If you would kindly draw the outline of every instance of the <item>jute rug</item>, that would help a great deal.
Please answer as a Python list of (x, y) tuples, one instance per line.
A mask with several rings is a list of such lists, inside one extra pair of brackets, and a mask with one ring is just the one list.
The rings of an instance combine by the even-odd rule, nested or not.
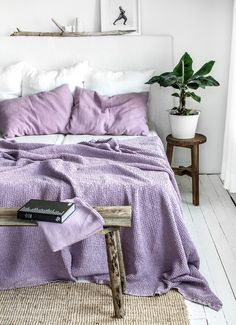
[(3, 291), (0, 292), (0, 325), (102, 325), (106, 325), (110, 324), (121, 325), (189, 325), (186, 308), (182, 297), (177, 291), (171, 291), (167, 294), (157, 297), (149, 297), (145, 298), (141, 297), (125, 296), (125, 301), (126, 315), (124, 319), (116, 319), (112, 318), (113, 310), (111, 291), (108, 286), (92, 284), (54, 283), (35, 287)]

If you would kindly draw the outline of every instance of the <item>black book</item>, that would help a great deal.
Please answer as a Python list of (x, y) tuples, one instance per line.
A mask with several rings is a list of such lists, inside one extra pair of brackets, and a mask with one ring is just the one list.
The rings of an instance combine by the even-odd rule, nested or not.
[(17, 211), (17, 218), (27, 220), (34, 220), (51, 222), (58, 223), (62, 223), (72, 214), (75, 209), (75, 204), (71, 202), (63, 202), (43, 200), (32, 199)]

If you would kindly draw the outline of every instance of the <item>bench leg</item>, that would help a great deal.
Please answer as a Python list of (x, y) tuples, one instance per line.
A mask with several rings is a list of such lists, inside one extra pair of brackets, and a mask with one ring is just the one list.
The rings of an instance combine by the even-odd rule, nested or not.
[(121, 243), (120, 234), (120, 230), (116, 230), (115, 232), (116, 240), (118, 255), (119, 264), (120, 270), (120, 276), (121, 280), (122, 292), (125, 293), (126, 285), (126, 277), (124, 263), (122, 248)]
[(124, 302), (123, 298), (121, 280), (119, 263), (118, 252), (116, 242), (116, 236), (113, 230), (105, 235), (107, 254), (109, 272), (112, 291), (114, 309), (115, 313), (115, 318), (122, 318), (124, 315)]
[(199, 146), (198, 144), (194, 144), (191, 149), (192, 167), (192, 189), (193, 205), (198, 206), (199, 204)]

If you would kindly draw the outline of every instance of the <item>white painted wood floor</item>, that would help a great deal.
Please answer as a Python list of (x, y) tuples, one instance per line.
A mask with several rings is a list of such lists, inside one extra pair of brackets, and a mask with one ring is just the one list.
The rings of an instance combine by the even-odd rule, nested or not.
[(219, 177), (216, 175), (200, 175), (200, 205), (196, 207), (192, 205), (191, 183), (191, 179), (186, 176), (176, 177), (178, 182), (182, 198), (182, 203), (184, 219), (192, 239), (196, 246), (201, 260), (200, 271), (207, 279), (211, 288), (218, 296), (222, 301), (224, 305), (220, 312), (216, 312), (206, 307), (186, 301), (188, 309), (191, 325), (236, 325), (236, 208), (227, 192), (223, 187)]
[(236, 193), (231, 193), (231, 196), (235, 203), (236, 205)]

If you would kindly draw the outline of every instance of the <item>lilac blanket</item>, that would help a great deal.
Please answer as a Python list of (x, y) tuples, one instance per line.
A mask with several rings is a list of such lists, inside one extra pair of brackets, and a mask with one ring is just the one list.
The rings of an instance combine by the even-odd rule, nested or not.
[[(164, 293), (174, 287), (188, 299), (206, 305), (217, 310), (221, 307), (221, 302), (210, 290), (205, 279), (199, 272), (199, 258), (182, 220), (179, 194), (174, 177), (166, 158), (161, 141), (157, 138), (145, 138), (123, 142), (109, 141), (97, 143), (85, 143), (74, 145), (19, 144), (5, 141), (0, 141), (0, 205), (6, 207), (18, 207), (31, 198), (62, 200), (77, 197), (91, 205), (132, 205), (133, 211), (132, 228), (123, 229), (121, 234), (128, 285), (125, 293), (135, 295), (151, 295)], [(75, 280), (80, 277), (100, 283), (108, 282), (108, 272), (104, 240), (103, 236), (95, 235), (58, 252), (52, 252), (40, 228), (0, 228), (0, 253), (0, 289), (38, 284), (58, 280)]]

